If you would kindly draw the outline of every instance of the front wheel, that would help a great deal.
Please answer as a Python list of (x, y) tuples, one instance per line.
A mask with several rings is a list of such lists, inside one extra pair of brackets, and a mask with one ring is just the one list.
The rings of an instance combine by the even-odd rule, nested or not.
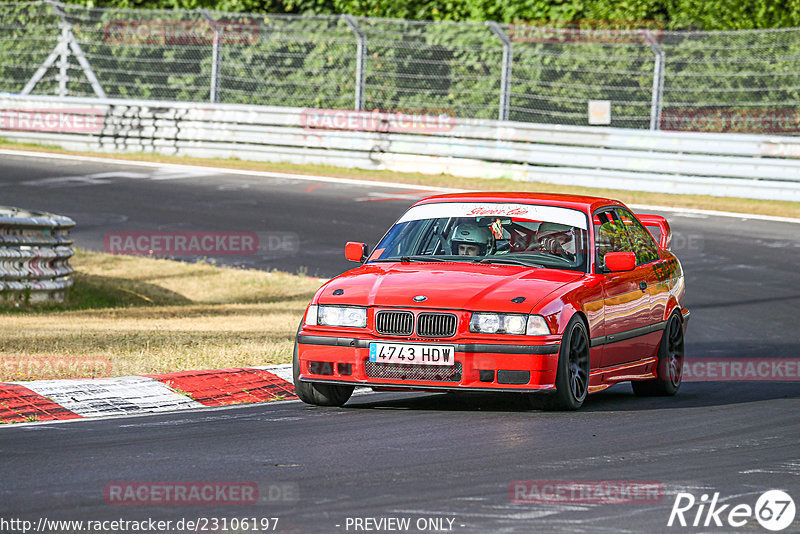
[(682, 322), (678, 314), (672, 314), (662, 335), (662, 339), (659, 346), (658, 359), (657, 378), (643, 381), (632, 381), (633, 392), (639, 396), (673, 396), (678, 392), (682, 379), (682, 369), (684, 358), (684, 340)]
[(331, 384), (320, 384), (305, 382), (300, 382), (299, 377), (300, 373), (298, 344), (295, 342), (293, 358), (293, 381), (296, 394), (304, 403), (321, 406), (341, 406), (347, 402), (352, 394), (355, 386), (347, 386)]
[(566, 328), (562, 339), (557, 367), (556, 384), (556, 392), (548, 395), (536, 394), (529, 394), (529, 402), (532, 407), (557, 410), (576, 410), (581, 407), (588, 393), (590, 361), (590, 344), (587, 329), (580, 317), (576, 315), (571, 319)]

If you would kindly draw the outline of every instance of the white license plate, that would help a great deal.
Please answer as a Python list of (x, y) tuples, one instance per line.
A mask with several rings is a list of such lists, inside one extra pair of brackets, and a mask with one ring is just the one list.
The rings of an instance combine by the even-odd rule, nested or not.
[(405, 364), (451, 366), (455, 365), (454, 346), (446, 345), (404, 344), (394, 343), (376, 343), (369, 343), (369, 360), (373, 362)]

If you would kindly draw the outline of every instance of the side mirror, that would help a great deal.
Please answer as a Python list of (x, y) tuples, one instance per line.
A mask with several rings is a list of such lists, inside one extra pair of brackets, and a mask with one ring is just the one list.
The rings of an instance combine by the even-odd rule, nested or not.
[(366, 243), (356, 242), (347, 242), (345, 246), (345, 255), (346, 259), (356, 262), (362, 262), (366, 259), (368, 250)]
[(604, 259), (606, 269), (612, 272), (616, 272), (629, 271), (634, 269), (636, 265), (636, 258), (634, 252), (609, 252), (605, 254)]

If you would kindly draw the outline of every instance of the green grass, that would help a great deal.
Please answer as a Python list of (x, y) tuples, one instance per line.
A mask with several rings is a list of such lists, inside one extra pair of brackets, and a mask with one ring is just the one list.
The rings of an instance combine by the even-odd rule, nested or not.
[(78, 249), (73, 259), (75, 283), (67, 303), (0, 309), (0, 381), (159, 373), (195, 369), (214, 369), (286, 363), (290, 362), (295, 332), (306, 306), (322, 280), (275, 271), (270, 272), (139, 257), (108, 255)]

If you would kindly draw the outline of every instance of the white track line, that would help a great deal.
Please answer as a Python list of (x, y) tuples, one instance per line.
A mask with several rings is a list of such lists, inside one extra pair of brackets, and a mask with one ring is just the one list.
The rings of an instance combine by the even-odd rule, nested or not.
[(299, 180), (314, 182), (325, 182), (343, 184), (414, 190), (427, 190), (446, 193), (453, 192), (462, 192), (463, 190), (415, 184), (396, 183), (380, 181), (349, 179), (337, 177), (248, 170), (219, 167), (208, 167), (204, 166), (117, 159), (100, 157), (58, 154), (0, 149), (0, 155), (31, 157), (47, 159), (56, 159), (109, 164), (154, 168), (169, 168), (178, 171), (186, 171), (195, 170), (210, 171), (214, 174), (228, 174)]
[[(453, 193), (470, 192), (470, 190), (411, 184), (377, 181), (350, 179), (335, 177), (237, 169), (232, 169), (221, 167), (209, 167), (203, 166), (116, 159), (110, 158), (12, 150), (0, 149), (0, 155), (18, 156), (51, 159), (57, 159), (154, 168), (168, 168), (178, 171), (200, 170), (214, 174), (227, 174), (253, 176), (343, 184), (413, 190), (427, 190), (443, 193)], [(636, 209), (652, 210), (721, 217), (728, 217), (786, 223), (800, 224), (800, 219), (784, 217), (699, 209), (652, 205), (630, 204), (629, 207)]]
[(800, 219), (796, 218), (732, 212), (676, 207), (632, 204), (628, 204), (629, 207), (636, 210), (650, 210), (671, 212), (681, 214), (702, 215), (720, 217), (727, 217), (744, 219), (757, 220), (786, 223), (800, 224)]

